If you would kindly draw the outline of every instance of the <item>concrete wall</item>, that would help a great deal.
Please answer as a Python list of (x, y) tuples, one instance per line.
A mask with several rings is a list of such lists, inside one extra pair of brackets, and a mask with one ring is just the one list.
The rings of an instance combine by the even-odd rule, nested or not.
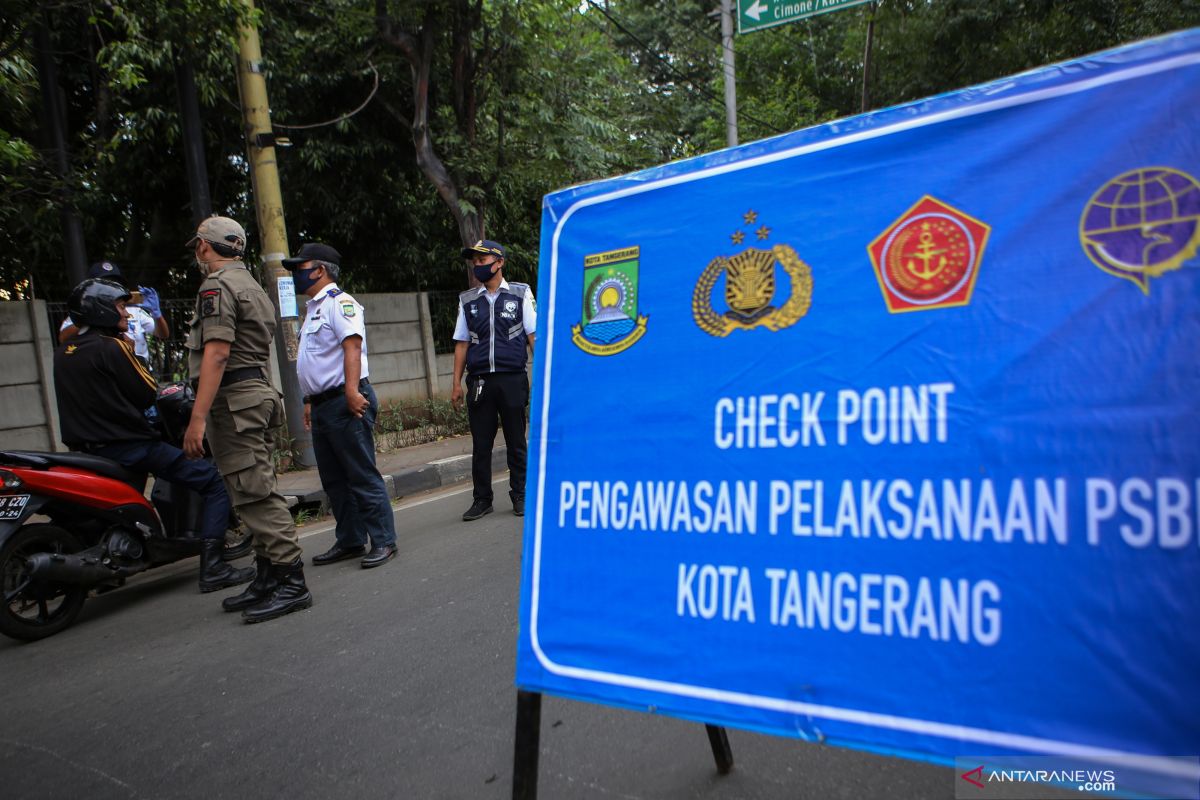
[(53, 349), (45, 301), (17, 302), (0, 302), (0, 449), (65, 450), (60, 442), (56, 403), (53, 391), (52, 361)]
[(453, 353), (449, 354), (440, 354), (436, 356), (437, 372), (437, 390), (436, 395), (442, 397), (449, 398), (452, 391), (453, 379)]
[[(65, 450), (59, 439), (59, 429), (53, 385), (52, 361), (54, 346), (45, 301), (24, 302), (0, 301), (0, 449)], [(427, 293), (362, 294), (356, 296), (365, 307), (370, 379), (381, 402), (402, 402), (439, 397), (450, 398), (453, 358), (452, 354), (435, 354)]]
[(364, 305), (367, 325), (367, 342), (370, 379), (381, 402), (426, 399), (439, 394), (436, 375), (431, 380), (430, 375), (436, 366), (427, 297), (424, 293), (397, 293), (393, 294), (367, 294), (356, 297)]

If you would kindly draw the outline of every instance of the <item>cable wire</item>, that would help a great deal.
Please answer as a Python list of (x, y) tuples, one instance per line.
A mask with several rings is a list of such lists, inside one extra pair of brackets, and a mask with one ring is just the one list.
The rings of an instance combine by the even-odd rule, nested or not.
[(367, 62), (374, 75), (374, 84), (368, 97), (354, 110), (328, 121), (306, 124), (295, 124), (289, 125), (276, 122), (272, 123), (272, 127), (288, 130), (300, 130), (317, 128), (335, 124), (352, 117), (364, 109), (376, 95), (381, 81), (379, 73), (373, 63)]

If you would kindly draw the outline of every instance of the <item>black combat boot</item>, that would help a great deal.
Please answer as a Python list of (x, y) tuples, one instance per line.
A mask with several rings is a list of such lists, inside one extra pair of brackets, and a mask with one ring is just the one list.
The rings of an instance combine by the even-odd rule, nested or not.
[(256, 576), (252, 583), (239, 595), (225, 598), (222, 603), (223, 611), (230, 612), (243, 610), (266, 600), (270, 597), (277, 585), (277, 581), (269, 560), (265, 557), (256, 555), (255, 560)]
[(243, 611), (243, 618), (246, 623), (255, 623), (273, 619), (295, 611), (311, 607), (313, 600), (304, 580), (302, 558), (297, 558), (293, 563), (283, 565), (271, 563), (270, 568), (277, 582), (275, 589), (266, 600)]
[(202, 547), (200, 561), (199, 587), (202, 594), (249, 582), (255, 578), (255, 571), (252, 567), (239, 569), (226, 564), (222, 557), (224, 542), (223, 538), (202, 540)]

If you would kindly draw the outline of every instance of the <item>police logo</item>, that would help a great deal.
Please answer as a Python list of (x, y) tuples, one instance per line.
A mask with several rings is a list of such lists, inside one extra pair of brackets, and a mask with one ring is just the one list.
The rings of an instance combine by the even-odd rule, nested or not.
[(1200, 244), (1200, 181), (1187, 173), (1167, 167), (1150, 167), (1126, 172), (1111, 179), (1096, 192), (1085, 207), (1080, 222), (1080, 241), (1085, 252), (1095, 265), (1109, 274), (1135, 283), (1145, 294), (1149, 294), (1149, 279), (1178, 268), (1195, 255)]
[(969, 304), (991, 227), (928, 195), (923, 197), (874, 240), (867, 248), (889, 312), (893, 313), (963, 306)]
[(610, 356), (624, 351), (640, 340), (646, 331), (648, 315), (638, 314), (638, 283), (640, 246), (634, 246), (586, 256), (584, 260), (583, 299), (582, 321), (572, 327), (572, 342), (587, 353), (598, 356)]
[(514, 301), (505, 301), (505, 310), (509, 315), (515, 314), (517, 307), (517, 303)]
[[(813, 286), (811, 270), (787, 244), (777, 244), (768, 249), (750, 247), (732, 256), (716, 256), (701, 274), (693, 291), (692, 308), (694, 321), (706, 333), (715, 337), (725, 337), (735, 330), (764, 327), (774, 332), (794, 325), (810, 309)], [(780, 268), (788, 280), (788, 299), (780, 306), (772, 305), (777, 291), (778, 274)], [(714, 289), (723, 275), (725, 279), (723, 296), (726, 309), (722, 314), (717, 311), (713, 302)], [(761, 225), (754, 233), (759, 241), (765, 241), (770, 236), (770, 228)], [(729, 237), (734, 244), (741, 244), (745, 238), (745, 231), (737, 230)], [(750, 210), (742, 217), (748, 226), (757, 221), (757, 212)]]

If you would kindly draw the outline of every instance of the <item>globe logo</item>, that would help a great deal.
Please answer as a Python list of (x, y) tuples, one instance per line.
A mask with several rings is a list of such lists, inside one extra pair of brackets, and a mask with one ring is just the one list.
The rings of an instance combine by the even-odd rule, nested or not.
[(1200, 244), (1200, 182), (1187, 173), (1167, 167), (1148, 167), (1123, 173), (1104, 184), (1093, 196), (1084, 209), (1080, 223), (1080, 239), (1084, 250), (1091, 260), (1104, 271), (1135, 283), (1144, 293), (1149, 294), (1149, 279), (1178, 268), (1195, 255)]

